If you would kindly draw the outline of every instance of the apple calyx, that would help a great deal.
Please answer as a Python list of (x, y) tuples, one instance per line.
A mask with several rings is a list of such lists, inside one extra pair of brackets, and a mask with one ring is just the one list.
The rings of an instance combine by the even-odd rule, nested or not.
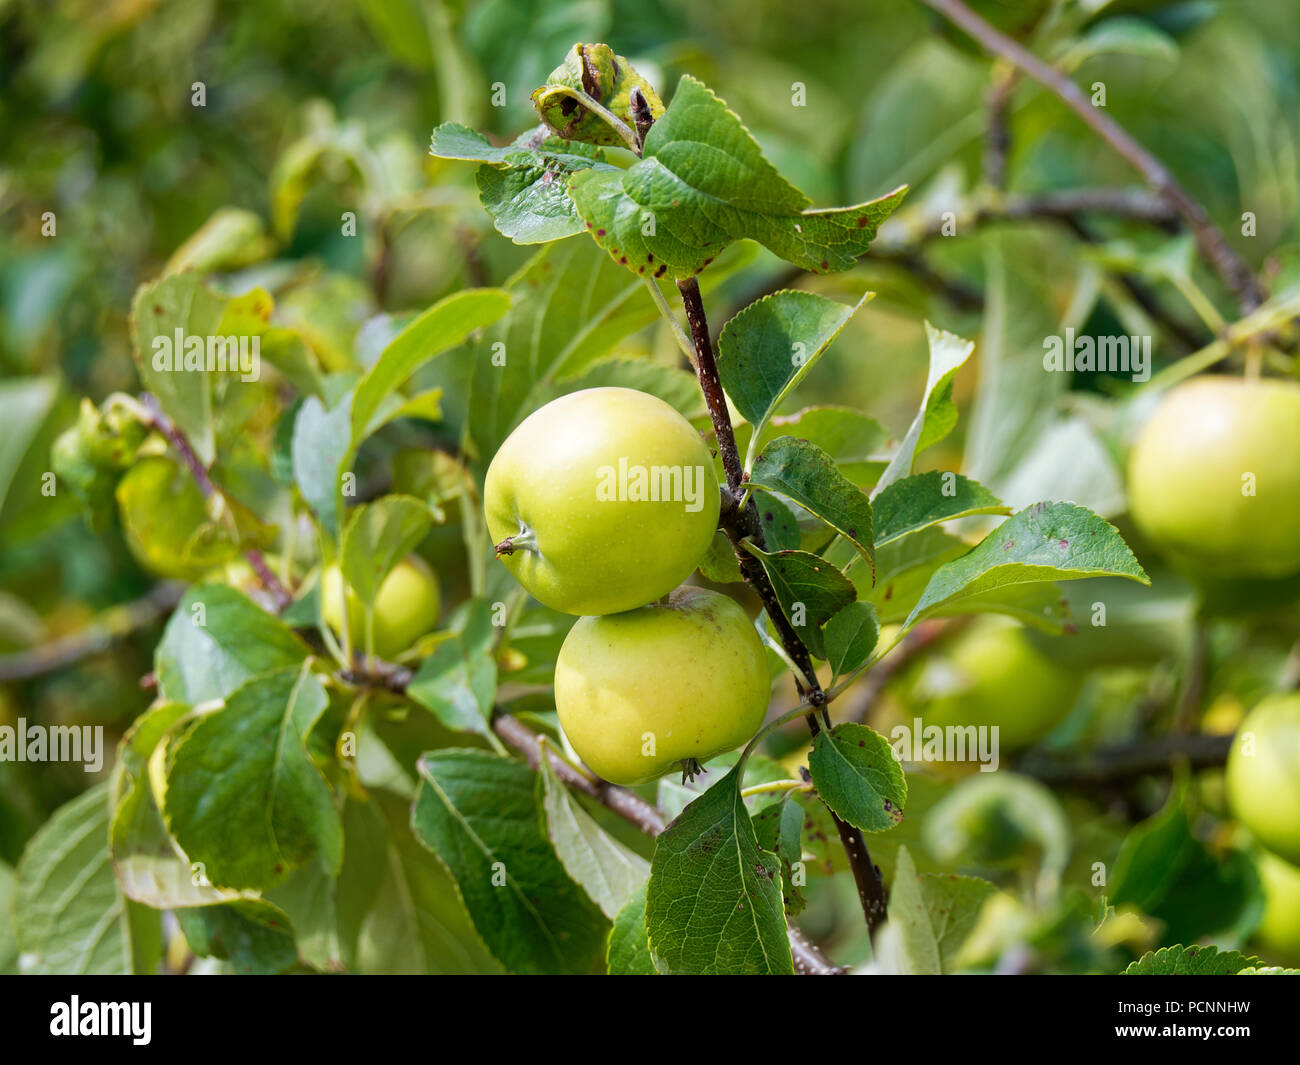
[(684, 786), (687, 782), (693, 782), (696, 775), (705, 775), (707, 771), (696, 758), (689, 758), (681, 760), (680, 764), (682, 772), (681, 782)]

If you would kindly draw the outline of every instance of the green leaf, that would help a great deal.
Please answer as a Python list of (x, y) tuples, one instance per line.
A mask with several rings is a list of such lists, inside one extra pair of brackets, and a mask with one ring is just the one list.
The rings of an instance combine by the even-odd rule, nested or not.
[[(1081, 329), (1087, 307), (1077, 308), (1070, 289), (1088, 283), (1081, 275), (1096, 268), (1042, 233), (991, 231), (982, 241), (985, 264), (985, 310), (979, 342), (978, 379), (966, 429), (964, 470), (1006, 499), (1005, 482), (1009, 475), (1036, 452), (1043, 431), (1057, 416), (1058, 400), (1069, 386), (1069, 374), (1043, 371), (1044, 338), (1061, 334), (1071, 324)], [(1064, 321), (1060, 307), (1070, 306)]]
[(859, 308), (875, 295), (867, 291), (855, 306), (847, 306), (818, 295), (800, 291), (781, 291), (753, 302), (726, 323), (718, 339), (717, 366), (724, 389), (760, 438), (769, 420)]
[(550, 135), (544, 126), (524, 133), (504, 149), (493, 147), (483, 135), (448, 121), (432, 131), (430, 155), (481, 162), (476, 178), (481, 203), (493, 219), (498, 231), (518, 244), (537, 244), (565, 238), (583, 230), (584, 226), (567, 192), (568, 175), (590, 168), (618, 169), (605, 162), (602, 150), (579, 141), (566, 141)]
[(1176, 945), (1145, 954), (1142, 958), (1132, 963), (1124, 970), (1123, 975), (1232, 975), (1260, 965), (1260, 959), (1233, 951), (1222, 951), (1213, 946), (1189, 946)]
[[(944, 564), (965, 554), (970, 550), (970, 544), (936, 527), (932, 527), (879, 547), (876, 554), (877, 572), (874, 587), (869, 570), (859, 567), (848, 570), (861, 596), (874, 604), (883, 624), (902, 622), (912, 610), (935, 572)], [(853, 553), (848, 559), (850, 563), (860, 556)], [(844, 554), (850, 555), (846, 544)]]
[(417, 369), (436, 356), (462, 343), (473, 333), (497, 321), (511, 308), (511, 295), (503, 289), (481, 288), (458, 292), (436, 303), (404, 328), (384, 349), (357, 386), (351, 406), (351, 442), (354, 447), (376, 430), (383, 401), (406, 382)]
[(765, 553), (746, 540), (743, 545), (763, 565), (787, 619), (815, 657), (825, 658), (821, 626), (856, 598), (856, 592), (851, 582), (834, 566), (819, 556), (794, 549)]
[[(773, 495), (761, 492), (754, 502), (763, 533), (765, 545), (769, 550), (793, 550), (801, 548), (803, 539), (798, 520), (790, 508)], [(727, 548), (734, 560), (734, 551), (727, 540)]]
[(58, 809), (29, 841), (17, 868), (14, 907), (18, 946), (23, 956), (23, 973), (72, 975), (97, 974), (119, 975), (153, 971), (162, 950), (158, 913), (126, 900), (118, 887), (109, 855), (109, 807), (106, 784), (98, 784)]
[[(14, 871), (4, 862), (0, 862), (0, 975), (17, 975), (19, 954), (14, 916), (14, 900), (17, 888)], [(643, 907), (644, 899), (642, 895), (642, 927), (644, 926), (643, 915)]]
[(849, 604), (831, 617), (824, 627), (824, 644), (827, 662), (832, 667), (833, 677), (837, 678), (852, 671), (864, 662), (875, 648), (879, 637), (880, 624), (875, 607), (868, 602), (855, 602)]
[(659, 975), (650, 950), (645, 920), (645, 909), (647, 884), (643, 883), (630, 898), (614, 919), (609, 938), (606, 960), (606, 972), (611, 975)]
[(227, 697), (254, 675), (298, 665), (308, 655), (308, 648), (280, 621), (234, 589), (221, 583), (191, 588), (167, 623), (154, 660), (161, 694), (168, 699), (192, 706)]
[(577, 884), (571, 880), (543, 831), (534, 773), (527, 767), (481, 751), (443, 750), (423, 755), (417, 764), (421, 782), (411, 814), (414, 835), (443, 862), (459, 887), (460, 893), (479, 933), (490, 950), (514, 973), (590, 973), (603, 951), (608, 922)]
[(872, 506), (867, 495), (840, 474), (831, 458), (813, 444), (790, 437), (781, 437), (766, 446), (756, 460), (748, 482), (752, 487), (785, 495), (818, 517), (850, 541), (874, 569)]
[(987, 489), (978, 483), (958, 474), (940, 471), (932, 471), (894, 481), (880, 492), (873, 502), (877, 547), (944, 521), (976, 514), (1007, 514), (1011, 511)]
[(543, 805), (548, 835), (562, 864), (573, 880), (581, 886), (611, 921), (643, 890), (650, 874), (650, 864), (604, 831), (568, 791), (556, 775), (548, 757), (540, 760), (540, 774), (543, 786)]
[(498, 677), (496, 663), (490, 652), (490, 646), (457, 634), (441, 642), (422, 662), (407, 688), (406, 696), (431, 711), (442, 724), (453, 731), (474, 733), (485, 736), (491, 735), (490, 721), (497, 689)]
[(902, 820), (907, 796), (907, 784), (900, 764), (886, 738), (867, 726), (849, 722), (816, 734), (809, 757), (809, 767), (818, 793), (836, 815), (853, 826), (867, 832), (879, 832), (891, 828)]
[(539, 386), (533, 393), (529, 404), (539, 406), (561, 395), (591, 388), (612, 386), (630, 388), (654, 395), (668, 403), (689, 420), (707, 417), (708, 410), (697, 379), (691, 372), (639, 359), (612, 358), (597, 362), (577, 376), (567, 377), (552, 384)]
[[(182, 273), (140, 286), (133, 299), (130, 320), (136, 369), (146, 390), (154, 394), (167, 417), (184, 433), (200, 460), (210, 466), (215, 457), (215, 434), (213, 417), (212, 372), (185, 368), (185, 351), (175, 351), (178, 329), (188, 343), (193, 338), (206, 343), (209, 337), (217, 336), (225, 302), (195, 273)], [(171, 354), (170, 368), (160, 359), (155, 368), (155, 355)], [(155, 350), (155, 339), (165, 339), (167, 348)]]
[(938, 568), (905, 624), (909, 626), (940, 608), (948, 609), (974, 598), (1018, 584), (1106, 576), (1124, 576), (1148, 585), (1149, 579), (1115, 528), (1087, 509), (1067, 503), (1041, 503), (1014, 514), (965, 555)]
[(370, 788), (365, 800), (349, 800), (343, 808), (347, 845), (338, 883), (339, 935), (344, 963), (350, 971), (383, 974), (479, 974), (501, 972), (501, 967), (482, 942), (446, 868), (412, 833), (410, 797), (400, 798), (384, 790)]
[(124, 533), (133, 553), (150, 571), (176, 579), (196, 579), (235, 556), (239, 551), (240, 537), (227, 516), (214, 517), (190, 472), (162, 454), (141, 458), (118, 482), (115, 493)]
[[(773, 417), (761, 437), (763, 444), (778, 435), (789, 435), (812, 443), (831, 456), (841, 473), (859, 487), (874, 485), (887, 464), (878, 452), (890, 439), (890, 432), (868, 415), (850, 408), (833, 406), (812, 406), (789, 415)], [(737, 426), (738, 442), (745, 446), (741, 441), (742, 431), (748, 429), (748, 425)]]
[(949, 434), (957, 422), (958, 413), (952, 394), (955, 375), (973, 352), (974, 343), (937, 328), (926, 322), (926, 329), (929, 346), (929, 368), (923, 401), (900, 446), (877, 484), (876, 495), (892, 483), (911, 474), (917, 455)]
[(564, 62), (547, 77), (545, 85), (533, 92), (531, 98), (540, 117), (560, 138), (598, 144), (627, 146), (625, 140), (597, 113), (584, 104), (583, 97), (588, 97), (634, 131), (635, 125), (631, 110), (630, 94), (634, 88), (640, 89), (653, 119), (659, 119), (664, 113), (663, 105), (653, 87), (637, 73), (625, 57), (616, 55), (606, 44), (575, 44), (566, 56)]
[(200, 717), (168, 748), (163, 812), (169, 829), (190, 860), (202, 864), (205, 879), (218, 886), (264, 890), (283, 879), (286, 873), (317, 855), (329, 870), (337, 871), (341, 861), (343, 840), (340, 818), (328, 783), (307, 754), (307, 736), (328, 706), (328, 697), (306, 661), (301, 666), (256, 676), (230, 694), (221, 708)]
[(656, 275), (682, 279), (700, 273), (729, 242), (750, 237), (802, 269), (822, 273), (849, 268), (867, 249), (878, 227), (904, 197), (905, 186), (869, 202), (843, 208), (813, 210), (807, 197), (778, 174), (740, 120), (707, 88), (691, 76), (683, 76), (668, 108), (647, 134), (641, 159), (621, 173), (589, 170), (571, 176), (568, 191), (596, 240), (617, 261), (636, 273), (645, 267)]
[(733, 548), (725, 533), (716, 531), (708, 549), (698, 565), (700, 573), (709, 581), (719, 584), (742, 582), (743, 578)]
[(181, 909), (227, 902), (241, 893), (215, 887), (196, 874), (168, 831), (150, 785), (148, 765), (156, 750), (170, 741), (184, 726), (191, 709), (183, 703), (157, 701), (134, 722), (118, 747), (117, 770), (112, 780), (110, 840), (111, 857), (120, 887), (128, 898), (156, 909)]
[(0, 381), (0, 511), (2, 511), (6, 495), (20, 462), (51, 409), (58, 391), (57, 379), (50, 377), (29, 377)]
[(899, 973), (930, 975), (948, 972), (955, 956), (973, 928), (985, 902), (996, 890), (993, 884), (980, 878), (950, 874), (917, 874), (914, 862), (906, 847), (900, 846), (889, 901), (889, 922), (894, 930), (887, 951), (891, 956), (891, 968)]
[(236, 974), (272, 974), (282, 972), (298, 962), (294, 931), (288, 917), (279, 907), (260, 899), (248, 899), (215, 906), (176, 910), (177, 919), (191, 949), (196, 955), (230, 961)]
[(646, 900), (646, 923), (651, 950), (676, 974), (791, 974), (793, 969), (779, 879), (781, 866), (777, 856), (759, 848), (750, 815), (740, 794), (739, 773), (735, 768), (683, 811), (657, 839)]
[(301, 405), (294, 423), (291, 450), (294, 479), (304, 499), (314, 512), (324, 529), (332, 536), (337, 536), (343, 511), (342, 496), (343, 479), (354, 451), (351, 434), (353, 396), (349, 392), (330, 410), (319, 397), (309, 396)]
[(481, 456), (490, 456), (525, 415), (534, 408), (530, 401), (534, 386), (550, 384), (562, 377), (577, 375), (606, 354), (616, 341), (653, 321), (657, 313), (651, 300), (625, 308), (631, 296), (642, 288), (636, 279), (629, 278), (587, 242), (568, 241), (547, 245), (505, 284), (515, 301), (507, 317), (469, 352), (471, 381), (470, 432)]
[(433, 526), (433, 514), (427, 504), (410, 496), (391, 495), (357, 507), (351, 513), (342, 538), (341, 569), (345, 580), (364, 604), (373, 603), (385, 578), (420, 542)]
[(219, 207), (204, 223), (173, 252), (162, 271), (167, 275), (190, 271), (199, 274), (243, 268), (267, 258), (275, 252), (275, 245), (266, 232), (266, 224), (260, 215), (243, 207)]
[(781, 862), (784, 909), (787, 917), (794, 917), (803, 910), (806, 904), (800, 886), (803, 878), (796, 876), (795, 868), (802, 860), (802, 835), (806, 812), (788, 791), (776, 801), (771, 803), (751, 816), (758, 844), (763, 850), (775, 853)]

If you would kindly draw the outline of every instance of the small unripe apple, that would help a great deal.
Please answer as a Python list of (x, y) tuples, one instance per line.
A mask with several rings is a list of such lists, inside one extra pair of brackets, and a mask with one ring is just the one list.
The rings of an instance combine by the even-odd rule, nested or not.
[(682, 587), (660, 602), (620, 614), (582, 617), (569, 632), (559, 654), (555, 672), (555, 698), (560, 722), (574, 750), (595, 773), (614, 784), (629, 785), (650, 782), (684, 761), (702, 762), (746, 743), (763, 723), (770, 695), (769, 671), (762, 641), (742, 608), (725, 594), (697, 588)]
[(1234, 816), (1251, 831), (1261, 845), (1295, 865), (1300, 863), (1300, 692), (1267, 697), (1247, 715), (1237, 732), (1227, 761), (1226, 782), (1229, 806)]
[(712, 457), (698, 432), (672, 406), (654, 396), (627, 388), (601, 387), (564, 395), (529, 415), (501, 446), (487, 471), (485, 489), (486, 524), (504, 562), (529, 593), (548, 607), (573, 614), (599, 615), (634, 609), (661, 597), (688, 578), (710, 546), (718, 521), (720, 494)]
[(1277, 578), (1300, 571), (1300, 382), (1276, 379), (1249, 380), (1208, 375), (1177, 386), (1165, 396), (1140, 431), (1129, 457), (1128, 483), (1130, 510), (1139, 529), (1178, 567), (1213, 578), (1234, 577)]
[[(373, 620), (374, 653), (381, 658), (393, 658), (406, 650), (418, 639), (435, 628), (439, 616), (440, 602), (438, 582), (431, 568), (419, 556), (411, 555), (396, 565), (381, 583), (374, 605)], [(347, 625), (353, 648), (365, 651), (365, 606), (349, 586), (345, 589), (344, 579), (338, 565), (331, 565), (324, 570), (321, 580), (321, 607), (323, 619), (337, 635), (342, 636), (346, 600)]]
[(1268, 956), (1266, 960), (1292, 964), (1300, 963), (1300, 869), (1267, 851), (1261, 851), (1257, 861), (1257, 867), (1265, 897), (1264, 911), (1254, 936)]
[(969, 627), (928, 657), (914, 675), (909, 698), (928, 726), (997, 726), (999, 748), (1010, 750), (1026, 747), (1044, 736), (1068, 714), (1083, 687), (1080, 675), (1050, 658), (1037, 648), (1022, 625), (1002, 617), (986, 616), (975, 619)]

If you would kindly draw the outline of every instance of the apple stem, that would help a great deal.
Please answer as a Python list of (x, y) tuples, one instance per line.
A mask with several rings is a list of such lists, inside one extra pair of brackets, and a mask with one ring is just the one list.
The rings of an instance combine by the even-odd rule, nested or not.
[(540, 554), (536, 539), (535, 533), (521, 522), (519, 533), (505, 539), (494, 545), (497, 556), (509, 556), (517, 551), (526, 550)]

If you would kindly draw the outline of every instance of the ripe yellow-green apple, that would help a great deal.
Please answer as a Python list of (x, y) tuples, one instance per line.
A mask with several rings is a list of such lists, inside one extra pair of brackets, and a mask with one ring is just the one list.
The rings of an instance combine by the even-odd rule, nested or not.
[(770, 695), (769, 673), (763, 644), (743, 609), (727, 595), (685, 586), (674, 591), (663, 601), (619, 614), (582, 617), (570, 631), (560, 651), (555, 670), (555, 698), (560, 722), (573, 749), (594, 772), (613, 783), (629, 786), (654, 780), (681, 762), (701, 762), (747, 743), (763, 722)]
[(915, 670), (910, 688), (910, 700), (928, 726), (997, 726), (999, 748), (1015, 750), (1034, 743), (1059, 723), (1073, 707), (1082, 686), (1082, 676), (1039, 651), (1022, 625), (1004, 617), (982, 616), (929, 657)]
[(601, 387), (572, 393), (552, 401), (526, 418), (499, 448), (486, 474), (485, 505), (488, 529), (504, 562), (528, 592), (548, 607), (573, 614), (600, 615), (633, 609), (666, 595), (689, 576), (709, 547), (718, 521), (720, 496), (712, 458), (699, 433), (672, 406), (654, 396), (627, 388)]
[[(440, 605), (438, 582), (432, 569), (418, 556), (410, 555), (395, 566), (381, 583), (374, 605), (373, 624), (374, 653), (382, 658), (392, 658), (409, 648), (418, 638), (433, 630), (438, 620)], [(365, 651), (364, 604), (351, 587), (347, 587), (338, 565), (330, 565), (324, 570), (321, 580), (321, 606), (323, 619), (337, 635), (342, 636), (345, 613), (352, 646)]]
[(1256, 938), (1271, 960), (1289, 964), (1300, 963), (1300, 869), (1267, 851), (1261, 851), (1256, 864), (1265, 897), (1264, 911), (1255, 933)]
[(1137, 526), (1177, 567), (1212, 578), (1274, 578), (1300, 572), (1300, 382), (1276, 379), (1249, 380), (1207, 375), (1175, 387), (1160, 402), (1138, 434), (1129, 457), (1128, 478), (1130, 509)]
[(1263, 846), (1295, 865), (1300, 865), (1300, 692), (1265, 697), (1243, 720), (1233, 741), (1226, 767), (1226, 783), (1229, 806), (1234, 816), (1245, 825)]

